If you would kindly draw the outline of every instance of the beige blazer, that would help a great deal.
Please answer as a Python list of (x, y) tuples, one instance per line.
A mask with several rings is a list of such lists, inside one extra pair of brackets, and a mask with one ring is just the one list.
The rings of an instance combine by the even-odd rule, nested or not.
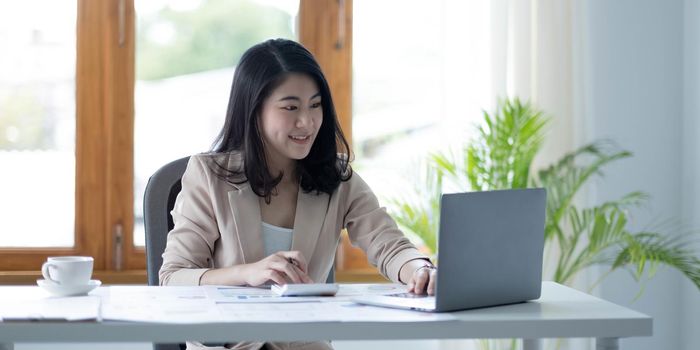
[[(215, 158), (232, 168), (237, 168), (242, 161), (239, 153), (221, 154), (199, 154), (191, 157), (182, 179), (182, 189), (178, 196), (172, 213), (174, 224), (173, 230), (169, 232), (159, 275), (161, 285), (198, 285), (203, 272), (212, 269), (259, 261), (264, 257), (260, 207), (258, 198), (247, 182), (239, 185), (232, 185), (218, 178), (210, 169)], [(324, 282), (333, 264), (341, 230), (346, 228), (352, 243), (365, 251), (371, 264), (377, 267), (381, 274), (395, 282), (399, 282), (399, 270), (407, 261), (426, 257), (412, 245), (397, 227), (393, 220), (379, 204), (374, 194), (355, 171), (350, 180), (341, 183), (332, 195), (299, 192), (293, 230), (292, 250), (299, 250), (308, 261), (308, 275), (316, 282)]]

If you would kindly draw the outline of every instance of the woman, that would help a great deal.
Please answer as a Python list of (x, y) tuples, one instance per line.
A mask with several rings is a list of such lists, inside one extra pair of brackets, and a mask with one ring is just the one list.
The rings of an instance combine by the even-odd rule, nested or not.
[[(349, 147), (340, 129), (327, 82), (318, 64), (309, 51), (296, 42), (276, 38), (259, 44), (244, 53), (235, 71), (225, 123), (212, 152), (191, 157), (173, 211), (174, 229), (169, 233), (159, 277), (161, 285), (242, 285), (257, 286), (270, 282), (278, 284), (324, 282), (333, 264), (341, 230), (346, 228), (352, 242), (366, 252), (369, 260), (385, 276), (395, 282), (406, 283), (411, 292), (433, 294), (436, 272), (430, 261), (411, 244), (397, 228), (366, 184), (349, 166)], [(235, 348), (297, 348), (320, 349), (331, 348), (327, 342), (307, 343), (247, 343), (227, 344)], [(188, 343), (188, 349), (202, 344)]]

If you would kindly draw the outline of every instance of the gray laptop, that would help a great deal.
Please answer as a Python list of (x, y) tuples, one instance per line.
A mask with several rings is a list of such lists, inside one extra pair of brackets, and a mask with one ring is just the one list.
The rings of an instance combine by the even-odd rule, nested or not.
[(540, 298), (541, 284), (546, 192), (543, 188), (510, 190), (443, 194), (441, 200), (441, 211), (438, 241), (438, 274), (435, 297), (421, 296), (409, 293), (404, 293), (382, 296), (369, 296), (355, 297), (353, 301), (364, 304), (433, 312), (442, 312), (515, 303)]

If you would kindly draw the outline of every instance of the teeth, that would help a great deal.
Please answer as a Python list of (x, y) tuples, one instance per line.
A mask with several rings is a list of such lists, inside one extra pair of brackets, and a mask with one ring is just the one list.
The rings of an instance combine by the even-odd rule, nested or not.
[(293, 139), (298, 140), (304, 140), (308, 139), (308, 136), (289, 136)]

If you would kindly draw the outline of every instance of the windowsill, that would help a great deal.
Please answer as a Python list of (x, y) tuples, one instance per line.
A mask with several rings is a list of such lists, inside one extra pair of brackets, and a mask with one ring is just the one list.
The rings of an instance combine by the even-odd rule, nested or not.
[[(147, 284), (147, 275), (145, 270), (126, 270), (122, 271), (94, 271), (92, 278), (100, 280), (104, 284)], [(43, 278), (40, 271), (0, 271), (0, 285), (35, 285), (37, 279)]]
[[(147, 275), (145, 270), (126, 270), (124, 271), (95, 271), (92, 278), (100, 280), (104, 285), (125, 284), (147, 284)], [(365, 283), (388, 282), (384, 277), (379, 274), (375, 268), (357, 268), (352, 269), (337, 271), (335, 276), (338, 283)], [(36, 284), (36, 280), (42, 278), (40, 271), (0, 271), (0, 285), (32, 285)]]
[(335, 270), (335, 278), (336, 282), (341, 283), (383, 283), (390, 282), (385, 278), (378, 272), (376, 268), (371, 267), (367, 268), (360, 268), (341, 270)]

